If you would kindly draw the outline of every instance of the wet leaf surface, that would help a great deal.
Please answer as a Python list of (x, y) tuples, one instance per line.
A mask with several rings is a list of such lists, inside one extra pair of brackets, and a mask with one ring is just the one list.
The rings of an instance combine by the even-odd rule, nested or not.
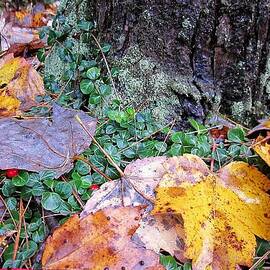
[(91, 214), (81, 219), (76, 215), (72, 217), (64, 224), (55, 231), (52, 236), (48, 238), (42, 258), (42, 263), (43, 269), (91, 269), (95, 270), (106, 269), (115, 270), (124, 269), (128, 270), (153, 269), (166, 269), (159, 264), (159, 256), (153, 252), (137, 245), (131, 241), (131, 237), (137, 228), (143, 211), (141, 207), (121, 207), (117, 208), (108, 208), (98, 211), (95, 214)]
[(75, 116), (79, 115), (89, 132), (94, 136), (96, 124), (96, 119), (89, 116), (83, 112), (63, 108), (55, 104), (53, 108), (52, 121), (45, 118), (40, 118), (25, 120), (19, 120), (12, 118), (8, 118), (0, 119), (0, 130), (1, 128), (0, 138), (1, 142), (0, 147), (0, 169), (3, 170), (11, 168), (38, 172), (46, 170), (55, 172), (57, 177), (71, 170), (73, 166), (73, 157), (83, 152), (90, 145), (91, 140), (79, 123), (76, 121)]
[(183, 253), (183, 241), (182, 237), (183, 229), (181, 218), (172, 217), (152, 216), (148, 214), (152, 210), (155, 197), (154, 191), (165, 172), (164, 163), (169, 159), (166, 157), (157, 157), (153, 158), (146, 158), (141, 160), (137, 160), (128, 165), (124, 171), (125, 175), (121, 180), (117, 180), (103, 184), (88, 201), (80, 217), (84, 217), (88, 215), (106, 207), (110, 207), (146, 205), (147, 207), (139, 228), (136, 232), (133, 239), (148, 249), (158, 252), (161, 250), (165, 250), (171, 254), (181, 260), (184, 260)]

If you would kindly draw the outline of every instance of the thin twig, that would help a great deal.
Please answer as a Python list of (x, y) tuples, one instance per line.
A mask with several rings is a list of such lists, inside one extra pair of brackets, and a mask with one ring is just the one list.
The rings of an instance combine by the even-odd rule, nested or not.
[(17, 233), (14, 245), (13, 251), (13, 255), (12, 259), (15, 260), (16, 260), (19, 244), (21, 228), (22, 224), (23, 214), (23, 205), (22, 198), (20, 198), (19, 213), (19, 221), (18, 226)]
[(131, 148), (141, 142), (150, 138), (155, 134), (161, 131), (166, 127), (172, 124), (173, 121), (172, 121), (163, 127), (155, 131), (149, 135), (141, 139), (140, 140), (133, 143), (129, 146), (119, 151), (119, 153), (121, 153)]
[[(84, 207), (84, 204), (80, 197), (79, 196), (75, 189), (72, 188), (72, 192), (75, 198), (83, 210)], [(66, 178), (63, 176), (61, 178), (64, 182), (68, 182)]]
[(251, 148), (253, 148), (258, 145), (264, 143), (270, 139), (270, 136), (268, 136), (259, 141), (254, 143), (254, 144), (251, 145)]
[[(27, 231), (26, 223), (24, 215), (23, 216), (23, 222), (25, 233), (25, 237), (27, 249), (29, 249), (29, 242), (28, 237), (29, 239)], [(28, 261), (31, 269), (32, 266), (30, 258), (29, 257)], [(26, 209), (24, 212), (25, 214)]]
[(219, 113), (220, 116), (226, 120), (234, 124), (235, 125), (237, 125), (248, 131), (250, 130), (250, 129), (236, 122), (225, 115)]
[(257, 260), (255, 264), (253, 264), (253, 266), (248, 270), (255, 270), (258, 265), (265, 259), (270, 255), (270, 250), (268, 251), (261, 257), (260, 258), (258, 261)]
[(55, 101), (58, 101), (64, 92), (70, 82), (72, 78), (71, 76), (68, 81), (67, 81), (65, 85), (63, 85)]
[(93, 141), (99, 148), (102, 153), (106, 156), (109, 161), (116, 169), (119, 173), (122, 178), (124, 176), (124, 172), (121, 169), (114, 161), (111, 157), (102, 147), (92, 135), (88, 130), (78, 115), (76, 115), (75, 118), (83, 128), (85, 131)]
[(12, 215), (12, 214), (9, 209), (5, 201), (1, 195), (0, 193), (0, 198), (3, 203), (11, 218), (15, 227), (17, 226), (17, 225)]
[(114, 181), (109, 177), (108, 177), (105, 173), (100, 170), (89, 161), (85, 158), (81, 156), (76, 156), (75, 155), (74, 160), (80, 160), (84, 162), (90, 166), (94, 171), (98, 173), (102, 176), (109, 181)]
[(117, 95), (117, 98), (120, 99), (120, 98), (116, 89), (114, 81), (112, 76), (111, 71), (108, 64), (106, 57), (102, 50), (102, 48), (99, 42), (96, 37), (92, 34), (91, 35), (99, 49), (101, 53), (107, 69), (110, 79), (115, 95)]
[(159, 156), (162, 148), (165, 144), (169, 136), (172, 129), (175, 124), (176, 120), (176, 117), (173, 121), (171, 126), (167, 134), (166, 135), (166, 136), (163, 142), (162, 147), (161, 146), (158, 152), (157, 156)]

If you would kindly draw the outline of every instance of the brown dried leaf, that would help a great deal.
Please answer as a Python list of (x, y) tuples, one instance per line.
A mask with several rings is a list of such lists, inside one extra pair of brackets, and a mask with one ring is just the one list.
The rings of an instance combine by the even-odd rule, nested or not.
[(45, 91), (44, 87), (43, 80), (36, 70), (23, 58), (20, 57), (14, 58), (12, 54), (5, 56), (3, 61), (0, 62), (0, 116), (8, 116), (15, 115), (19, 110), (24, 111), (29, 109), (33, 106), (37, 105), (37, 102), (35, 100), (36, 96), (40, 95), (44, 95)]
[(85, 125), (93, 136), (94, 134), (97, 120), (89, 116), (83, 112), (63, 108), (55, 104), (53, 107), (52, 121), (45, 118), (40, 118), (28, 120), (19, 120), (12, 118), (8, 118), (0, 119), (0, 127), (1, 131), (0, 136), (1, 143), (0, 146), (0, 169), (3, 170), (10, 168), (14, 168), (37, 172), (45, 170), (55, 171), (57, 177), (71, 170), (73, 166), (73, 157), (80, 154), (90, 145), (91, 140), (79, 123), (75, 120), (75, 116), (79, 115)]
[(154, 216), (148, 215), (144, 217), (140, 223), (140, 226), (135, 233), (133, 237), (134, 242), (143, 243), (146, 249), (150, 249), (158, 253), (160, 250), (164, 250), (177, 258), (180, 262), (185, 262), (186, 260), (184, 253), (185, 246), (183, 237), (184, 235), (183, 222), (181, 216), (171, 215), (158, 215)]
[(133, 162), (127, 166), (124, 172), (125, 176), (121, 179), (105, 183), (94, 194), (88, 201), (80, 217), (84, 217), (106, 207), (132, 206), (143, 205), (147, 206), (144, 217), (140, 224), (140, 227), (134, 236), (134, 240), (139, 243), (156, 252), (162, 249), (181, 260), (183, 260), (182, 247), (183, 240), (181, 239), (182, 225), (179, 219), (168, 217), (150, 216), (149, 213), (153, 207), (152, 202), (155, 200), (154, 191), (165, 172), (165, 168), (162, 164), (166, 164), (169, 159), (166, 157), (157, 157), (153, 158), (147, 158)]
[(42, 258), (42, 263), (43, 269), (90, 269), (94, 270), (107, 269), (114, 270), (125, 269), (130, 270), (149, 269), (165, 269), (159, 263), (159, 256), (153, 252), (145, 249), (137, 245), (131, 241), (131, 237), (137, 228), (143, 211), (141, 207), (121, 207), (117, 208), (109, 208), (99, 211), (94, 214), (90, 214), (86, 217), (81, 219), (76, 215), (72, 217), (64, 224), (54, 232), (52, 236), (48, 238)]
[[(12, 46), (13, 46), (12, 52), (16, 52), (15, 48), (20, 44), (32, 46), (35, 46), (36, 49), (41, 48), (45, 46), (45, 44), (41, 39), (40, 41), (39, 35), (37, 30), (29, 28), (22, 28), (18, 26), (14, 26), (11, 22), (9, 23), (1, 23), (4, 24), (3, 28), (0, 30), (2, 35), (1, 40), (1, 47), (2, 51), (7, 50)], [(21, 51), (21, 48), (18, 49)]]
[(44, 47), (45, 43), (44, 41), (40, 40), (38, 32), (40, 27), (45, 26), (50, 24), (52, 20), (52, 15), (55, 15), (57, 7), (57, 4), (45, 5), (41, 3), (37, 3), (36, 5), (30, 5), (24, 10), (4, 10), (0, 15), (0, 22), (1, 44), (1, 51), (8, 50), (9, 53), (13, 53), (17, 55), (21, 53), (25, 50), (35, 50)]
[(154, 191), (165, 171), (161, 165), (168, 158), (164, 157), (158, 157), (154, 158), (146, 158), (141, 160), (137, 160), (128, 165), (124, 171), (125, 177), (119, 180), (108, 182), (102, 185), (98, 191), (94, 192), (94, 194), (88, 201), (81, 215), (83, 217), (89, 214), (106, 207), (119, 206), (142, 205), (147, 205), (150, 210), (152, 207), (152, 202), (154, 199)]
[(216, 140), (225, 141), (223, 140), (227, 139), (227, 135), (229, 128), (229, 127), (222, 125), (224, 126), (217, 127), (219, 128), (214, 128), (210, 129), (210, 133), (212, 138)]

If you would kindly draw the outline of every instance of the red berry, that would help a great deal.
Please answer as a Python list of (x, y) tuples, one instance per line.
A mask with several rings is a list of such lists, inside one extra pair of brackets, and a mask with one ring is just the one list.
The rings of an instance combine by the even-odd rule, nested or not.
[(19, 172), (19, 170), (17, 169), (7, 169), (6, 172), (6, 177), (8, 178), (12, 178), (18, 176)]
[(94, 184), (90, 186), (90, 190), (95, 191), (93, 190), (98, 190), (100, 188), (99, 185), (95, 184)]

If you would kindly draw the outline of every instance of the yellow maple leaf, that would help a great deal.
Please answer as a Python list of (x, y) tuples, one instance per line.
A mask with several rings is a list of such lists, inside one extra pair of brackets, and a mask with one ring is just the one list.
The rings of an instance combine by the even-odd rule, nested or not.
[(15, 58), (8, 55), (6, 57), (6, 61), (1, 61), (0, 66), (0, 116), (7, 116), (14, 115), (19, 109), (23, 111), (27, 110), (36, 104), (35, 99), (37, 95), (43, 95), (45, 92), (42, 78), (37, 72), (25, 59), (20, 57)]
[(215, 269), (236, 269), (236, 265), (243, 265), (248, 266), (252, 265), (254, 255), (256, 246), (256, 235), (264, 239), (270, 240), (270, 215), (269, 210), (270, 198), (266, 191), (270, 189), (270, 183), (269, 179), (255, 168), (243, 162), (234, 162), (224, 167), (216, 174), (211, 172), (206, 165), (199, 157), (187, 154), (182, 157), (174, 157), (163, 164), (167, 167), (167, 172), (163, 177), (156, 191), (157, 195), (155, 206), (151, 214), (164, 214), (168, 213), (177, 215), (181, 215), (184, 221), (185, 241), (186, 247), (185, 256), (192, 260), (194, 270)]

